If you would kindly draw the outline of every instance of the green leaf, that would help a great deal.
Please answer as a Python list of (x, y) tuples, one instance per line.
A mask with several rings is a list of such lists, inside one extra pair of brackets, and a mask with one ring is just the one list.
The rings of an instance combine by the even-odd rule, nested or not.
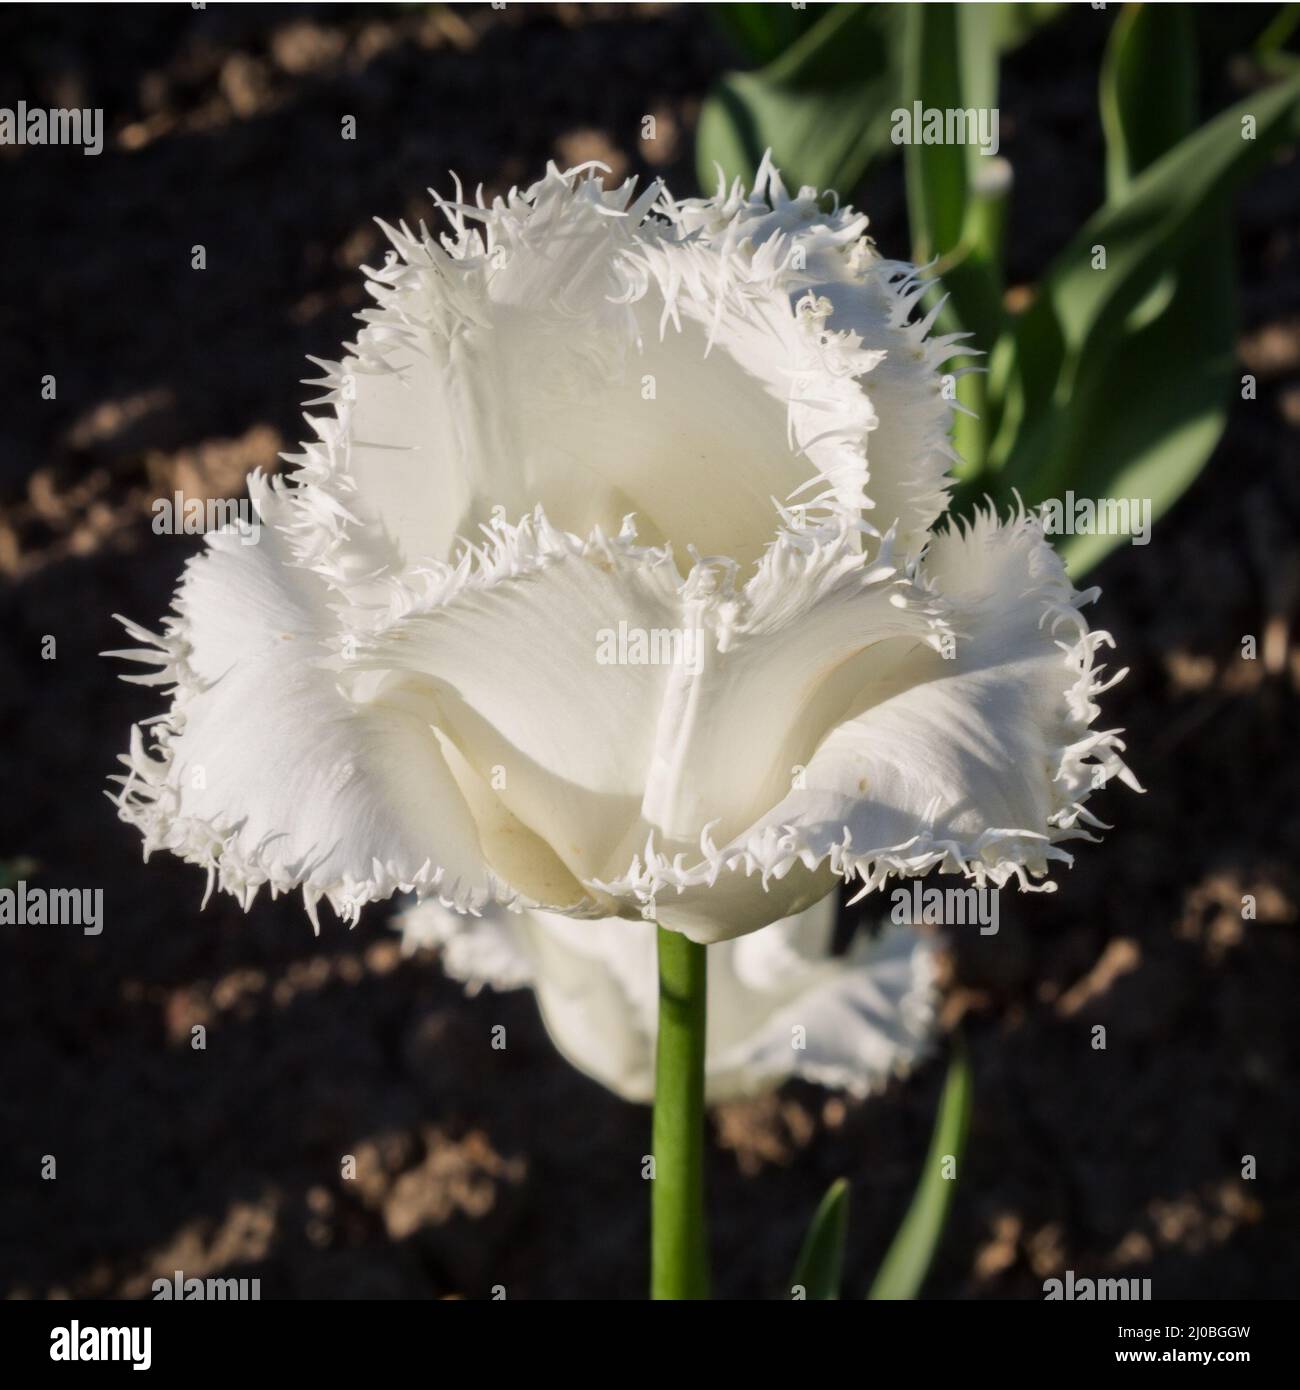
[(1279, 75), (1291, 74), (1300, 69), (1300, 55), (1285, 50), (1285, 45), (1293, 38), (1300, 23), (1300, 3), (1291, 3), (1282, 6), (1258, 38), (1253, 46), (1255, 59), (1265, 71)]
[[(1207, 462), (1226, 425), (1236, 331), (1235, 280), (1231, 227), (1225, 207), (1210, 213), (1202, 233), (1155, 282), (1129, 316), (1125, 333), (1114, 349), (1081, 373), (1075, 414), (1085, 421), (1087, 451), (1074, 489), (1078, 495), (1126, 498), (1140, 506), (1150, 501), (1152, 517), (1160, 515), (1184, 492)], [(1120, 204), (1137, 178), (1195, 127), (1197, 74), (1195, 29), (1184, 5), (1127, 5), (1112, 31), (1102, 67), (1100, 102), (1107, 143), (1108, 202)], [(1058, 545), (1073, 574), (1081, 575), (1123, 539), (1117, 535), (1063, 535)]]
[(1122, 199), (1134, 177), (1187, 135), (1195, 127), (1197, 75), (1194, 26), (1183, 4), (1139, 4), (1125, 6), (1111, 32), (1102, 64), (1100, 91), (1101, 120), (1106, 137), (1107, 201), (1113, 205)]
[[(1032, 307), (1016, 322), (1014, 351), (995, 355), (991, 390), (1005, 394), (991, 457), (1000, 498), (1017, 489), (1029, 505), (1073, 491), (1077, 497), (1150, 499), (1153, 520), (1177, 499), (1204, 466), (1225, 425), (1236, 325), (1233, 263), (1228, 221), (1232, 191), (1280, 145), (1300, 134), (1300, 78), (1274, 85), (1235, 105), (1156, 158), (1155, 131), (1171, 129), (1164, 117), (1156, 125), (1136, 113), (1142, 81), (1129, 79), (1128, 96), (1115, 85), (1102, 99), (1116, 117), (1106, 127), (1111, 141), (1123, 143), (1110, 162), (1117, 175), (1117, 199), (1094, 215), (1050, 270)], [(1080, 575), (1124, 536), (1065, 537), (1061, 546), (1073, 574)], [(1140, 17), (1129, 26), (1116, 26), (1115, 43), (1139, 42), (1153, 64), (1170, 61), (1168, 54), (1145, 43)], [(1106, 73), (1115, 83), (1132, 62), (1121, 53), (1108, 55)], [(1243, 118), (1255, 120), (1255, 139), (1243, 139)], [(1105, 268), (1094, 268), (1094, 247), (1104, 248)]]
[[(1058, 259), (1044, 283), (1040, 299), (1055, 310), (1067, 351), (1077, 356), (1085, 341), (1092, 350), (1122, 330), (1124, 320), (1167, 267), (1175, 253), (1203, 233), (1205, 220), (1212, 210), (1223, 206), (1235, 188), (1279, 146), (1300, 136), (1300, 81), (1300, 76), (1259, 91), (1221, 113), (1148, 167), (1132, 183), (1120, 204), (1103, 208), (1089, 220)], [(1106, 248), (1106, 270), (1093, 268), (1093, 246)], [(1244, 118), (1254, 120), (1255, 138), (1243, 138)]]
[(715, 22), (753, 63), (762, 64), (772, 61), (803, 34), (818, 17), (817, 9), (797, 9), (789, 4), (755, 3), (712, 4), (711, 11)]
[[(906, 6), (903, 33), (905, 106), (919, 101), (924, 110), (991, 110), (997, 103), (998, 73), (992, 6), (931, 4)], [(904, 150), (914, 260), (921, 264), (956, 251), (961, 243), (971, 192), (988, 157), (981, 154), (973, 138), (962, 144), (920, 143), (913, 131), (913, 140)]]
[(849, 194), (873, 159), (894, 148), (889, 139), (892, 111), (897, 107), (899, 87), (895, 59), (901, 7), (882, 4), (832, 5), (822, 17), (775, 60), (757, 71), (726, 73), (702, 107), (697, 135), (697, 171), (702, 188), (716, 185), (715, 162), (729, 179), (739, 176), (749, 184), (767, 148), (791, 186), (808, 184)]
[(1007, 53), (1029, 39), (1041, 28), (1059, 18), (1070, 7), (1064, 3), (1040, 3), (1034, 0), (1027, 3), (1001, 3), (990, 7), (996, 12), (994, 17), (995, 33), (1000, 50)]
[[(986, 352), (1003, 333), (1002, 231), (1011, 170), (1004, 160), (981, 151), (978, 128), (966, 131), (965, 143), (922, 143), (915, 128), (904, 155), (913, 260), (922, 265), (934, 264), (940, 282), (929, 302), (947, 297), (939, 322), (940, 332), (968, 332), (972, 352)], [(985, 112), (996, 110), (998, 95), (997, 5), (907, 5), (903, 35), (905, 107), (911, 110)], [(984, 373), (966, 374), (958, 389), (958, 401), (972, 413), (958, 415), (954, 442), (968, 468), (979, 469), (986, 449), (987, 408)]]
[[(1079, 406), (1072, 414), (1082, 421), (1071, 455), (1072, 473), (1054, 495), (1073, 490), (1077, 497), (1130, 499), (1142, 505), (1149, 501), (1152, 521), (1165, 513), (1189, 487), (1210, 458), (1227, 424), (1229, 397), (1236, 375), (1233, 347), (1236, 320), (1234, 264), (1220, 221), (1207, 237), (1215, 244), (1186, 258), (1171, 276), (1175, 283), (1167, 311), (1138, 332), (1128, 335), (1080, 384)], [(1077, 579), (1127, 537), (1120, 534), (1063, 535), (1058, 546), (1071, 574)]]
[[(929, 6), (876, 3), (813, 7), (799, 16), (802, 23), (822, 9), (812, 25), (799, 31), (787, 7), (775, 5), (724, 6), (723, 24), (764, 66), (754, 71), (726, 73), (702, 107), (697, 134), (697, 174), (702, 188), (716, 186), (715, 162), (731, 178), (751, 182), (764, 152), (769, 148), (788, 185), (835, 189), (847, 198), (872, 163), (898, 152), (890, 137), (893, 111), (899, 107), (902, 93), (902, 30), (909, 12)], [(960, 5), (962, 11), (978, 12), (978, 23), (1002, 52), (1014, 47), (1066, 7), (1053, 4)]]
[(832, 1183), (815, 1211), (802, 1247), (791, 1282), (793, 1287), (803, 1287), (807, 1300), (837, 1300), (840, 1292), (849, 1207), (849, 1183), (842, 1178)]
[(868, 1293), (869, 1300), (910, 1300), (917, 1296), (942, 1237), (958, 1179), (944, 1177), (945, 1160), (951, 1158), (960, 1168), (968, 1135), (972, 1088), (971, 1070), (963, 1042), (956, 1038), (929, 1150), (913, 1200)]

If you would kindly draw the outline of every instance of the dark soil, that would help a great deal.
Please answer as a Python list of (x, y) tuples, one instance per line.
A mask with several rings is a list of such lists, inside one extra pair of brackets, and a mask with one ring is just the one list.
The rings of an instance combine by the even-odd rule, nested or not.
[[(202, 874), (164, 856), (148, 866), (102, 793), (132, 723), (158, 706), (96, 653), (121, 644), (114, 611), (155, 623), (195, 540), (152, 535), (148, 503), (178, 486), (223, 497), (299, 438), (304, 354), (335, 356), (362, 301), (357, 265), (380, 253), (372, 216), (420, 218), (451, 168), (491, 192), (588, 156), (691, 187), (693, 120), (712, 78), (738, 60), (700, 7), (185, 6), (0, 8), (0, 104), (103, 106), (110, 136), (104, 152), (0, 148), (0, 571), (0, 705), (5, 777), (0, 856), (52, 885), (102, 886), (107, 927), (99, 938), (55, 928), (0, 928), (0, 1292), (142, 1296), (160, 1273), (258, 1275), (265, 1297), (483, 1296), (503, 1284), (511, 1297), (640, 1296), (645, 1284), (647, 1112), (612, 1098), (554, 1054), (528, 994), (466, 998), (427, 961), (401, 961), (383, 908), (350, 933), (329, 919), (315, 940), (297, 899), (240, 908), (220, 895), (201, 913)], [(1299, 661), (1288, 641), (1300, 588), (1300, 179), (1292, 162), (1261, 177), (1238, 202), (1245, 369), (1259, 377), (1259, 399), (1239, 403), (1214, 462), (1145, 547), (1121, 550), (1093, 575), (1129, 677), (1106, 701), (1106, 723), (1123, 726), (1146, 796), (1108, 792), (1101, 811), (1116, 827), (1104, 845), (1084, 846), (1056, 895), (1004, 896), (1001, 934), (959, 942), (946, 983), (945, 1027), (963, 1026), (974, 1058), (976, 1114), (952, 1223), (925, 1292), (934, 1297), (1035, 1297), (1060, 1272), (1151, 1277), (1156, 1298), (1288, 1296), (1300, 1282), (1296, 989)], [(912, 1192), (944, 1071), (938, 1062), (864, 1106), (800, 1087), (718, 1112), (709, 1174), (718, 1289), (723, 1296), (779, 1295), (815, 1200), (837, 1174), (854, 1180), (848, 1291), (864, 1289)], [(1081, 7), (1009, 62), (1002, 101), (1004, 150), (1017, 169), (1012, 275), (1030, 280), (1098, 201), (1102, 183), (1094, 83), (1110, 13)], [(885, 170), (858, 191), (886, 251), (907, 253), (898, 170)], [(1205, 97), (1221, 105), (1244, 75), (1215, 47)], [(646, 113), (659, 121), (653, 167), (637, 134)], [(506, 1051), (488, 1045), (495, 1024), (508, 1028)]]

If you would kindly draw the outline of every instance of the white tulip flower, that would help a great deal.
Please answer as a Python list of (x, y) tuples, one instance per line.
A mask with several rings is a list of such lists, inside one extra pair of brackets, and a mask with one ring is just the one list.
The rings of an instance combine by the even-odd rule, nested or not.
[(805, 911), (844, 877), (871, 891), (892, 875), (960, 872), (980, 884), (1039, 886), (1068, 839), (1089, 835), (1088, 794), (1125, 769), (1116, 732), (1093, 730), (1105, 632), (1089, 632), (1076, 593), (1032, 515), (933, 529), (946, 509), (949, 409), (940, 368), (956, 347), (912, 316), (923, 287), (910, 266), (880, 258), (852, 208), (825, 211), (810, 188), (790, 197), (766, 164), (754, 190), (677, 203), (659, 188), (606, 190), (589, 168), (558, 172), (492, 203), (442, 203), (451, 233), (386, 229), (395, 249), (369, 279), (376, 305), (341, 362), (323, 364), (323, 413), (289, 478), (249, 478), (261, 534), (222, 530), (188, 566), (160, 636), (126, 624), (156, 670), (135, 679), (169, 688), (170, 708), (133, 732), (118, 807), (151, 850), (170, 849), (248, 906), (260, 889), (301, 889), (313, 918), (323, 897), (346, 919), (402, 889), (461, 913), (538, 908), (580, 919), (651, 918), (699, 943), (721, 942)]
[[(707, 1099), (714, 1102), (760, 1093), (793, 1076), (863, 1098), (910, 1071), (928, 1052), (936, 1029), (935, 939), (906, 926), (887, 926), (874, 938), (860, 932), (841, 957), (831, 954), (837, 898), (833, 892), (802, 914), (713, 947), (709, 954), (705, 1072)], [(653, 1099), (657, 1024), (656, 931), (650, 922), (615, 919), (587, 923), (556, 913), (488, 907), (480, 919), (467, 918), (428, 898), (399, 915), (404, 955), (437, 946), (445, 972), (475, 993), (486, 984), (498, 990), (532, 987), (551, 1040), (575, 1067), (627, 1100), (647, 1103)]]

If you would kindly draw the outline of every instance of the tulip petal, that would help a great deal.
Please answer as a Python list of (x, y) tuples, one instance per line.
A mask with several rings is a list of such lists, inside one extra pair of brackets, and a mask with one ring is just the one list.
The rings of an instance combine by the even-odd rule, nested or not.
[[(545, 839), (576, 879), (598, 876), (637, 820), (660, 707), (672, 660), (699, 636), (682, 630), (678, 574), (667, 551), (638, 547), (629, 535), (583, 541), (554, 529), (540, 512), (516, 526), (495, 522), (476, 564), (449, 571), (441, 588), (361, 645), (358, 666), (399, 680), (408, 697), (417, 703), (519, 824)], [(648, 647), (638, 660), (619, 639), (628, 634)], [(662, 637), (659, 662), (650, 660), (649, 643)]]
[(643, 822), (663, 854), (696, 850), (703, 830), (718, 840), (730, 840), (800, 780), (802, 770), (870, 671), (879, 674), (920, 644), (941, 640), (931, 596), (907, 579), (893, 563), (888, 546), (873, 563), (865, 562), (848, 527), (814, 537), (807, 531), (783, 534), (770, 548), (754, 578), (737, 594), (723, 588), (695, 607), (688, 596), (703, 575), (687, 586), (686, 604), (711, 633), (698, 669), (673, 668), (665, 690), (643, 808)]
[(674, 267), (662, 283), (645, 269), (645, 258), (685, 258), (667, 222), (647, 219), (650, 201), (631, 202), (632, 184), (605, 192), (598, 179), (552, 171), (532, 188), (481, 207), (449, 206), (455, 235), (441, 239), (385, 227), (395, 248), (385, 267), (368, 272), (376, 303), (354, 349), (341, 363), (323, 363), (323, 400), (335, 409), (296, 461), (331, 500), (321, 508), (349, 514), (349, 544), (326, 557), (333, 578), (353, 582), (375, 558), (395, 572), (425, 560), (452, 560), (458, 536), (473, 539), (498, 508), (515, 517), (541, 505), (557, 525), (582, 536), (598, 526), (613, 534), (633, 512), (642, 538), (753, 562), (771, 536), (778, 517), (773, 503), (807, 482), (813, 470), (788, 437), (787, 412), (795, 370), (810, 336), (781, 291), (765, 284), (755, 300), (736, 294), (720, 332), (709, 301), (691, 294)]
[[(876, 940), (862, 934), (842, 957), (830, 954), (837, 899), (832, 893), (803, 914), (710, 950), (705, 1090), (710, 1103), (764, 1091), (793, 1076), (861, 1096), (875, 1092), (926, 1055), (935, 1027), (934, 942), (909, 928), (888, 928)], [(556, 913), (491, 909), (473, 923), (431, 901), (409, 908), (399, 918), (405, 952), (437, 945), (445, 971), (474, 993), (485, 984), (502, 991), (531, 985), (555, 1045), (574, 1066), (626, 1099), (647, 1103), (652, 1098), (657, 1014), (656, 940), (653, 924), (617, 919), (581, 923)]]
[[(954, 406), (942, 366), (959, 352), (960, 335), (928, 336), (934, 314), (916, 320), (913, 313), (928, 284), (912, 265), (883, 259), (866, 236), (867, 218), (845, 206), (826, 213), (816, 189), (804, 187), (791, 196), (766, 155), (748, 193), (737, 181), (713, 198), (688, 200), (672, 207), (675, 223), (707, 247), (749, 245), (755, 263), (781, 262), (786, 273), (782, 285), (793, 301), (812, 305), (825, 341), (827, 373), (806, 375), (808, 406), (818, 405), (823, 431), (836, 441), (839, 457), (820, 455), (818, 462), (845, 507), (862, 508), (878, 533), (894, 530), (899, 553), (913, 559), (925, 545), (928, 528), (947, 507), (948, 467), (956, 458), (948, 439)], [(800, 436), (807, 440), (817, 432), (811, 411)], [(826, 391), (826, 377), (840, 377), (839, 391)], [(855, 421), (856, 435), (845, 426)]]
[(900, 576), (886, 556), (866, 562), (849, 527), (782, 535), (744, 590), (734, 589), (732, 569), (700, 563), (683, 584), (666, 552), (638, 547), (628, 535), (583, 541), (554, 529), (540, 511), (517, 528), (498, 521), (488, 532), (493, 549), (477, 570), (461, 571), (427, 603), (405, 613), (366, 643), (361, 666), (400, 675), (408, 692), (424, 697), (427, 720), (446, 733), (481, 779), (492, 781), (510, 815), (547, 841), (573, 876), (632, 915), (640, 909), (634, 896), (605, 886), (636, 857), (695, 855), (704, 834), (731, 838), (778, 800), (861, 687), (866, 667), (882, 673), (919, 643), (939, 640), (930, 596)]
[(615, 533), (630, 514), (644, 543), (726, 557), (746, 571), (759, 561), (782, 516), (821, 525), (831, 509), (857, 520), (866, 508), (876, 533), (895, 527), (909, 555), (945, 501), (948, 417), (938, 367), (952, 348), (910, 317), (921, 288), (901, 267), (880, 260), (862, 236), (867, 219), (849, 209), (823, 214), (807, 189), (790, 201), (774, 175), (747, 198), (678, 205), (654, 188), (633, 203), (631, 182), (606, 191), (597, 178), (552, 169), (538, 184), (487, 205), (445, 204), (451, 235), (384, 227), (394, 247), (385, 266), (367, 272), (376, 306), (342, 362), (320, 362), (322, 397), (334, 415), (310, 419), (318, 437), (293, 457), (306, 488), (301, 557), (349, 591), (410, 583), (407, 571), (429, 560), (447, 563), (500, 510), (512, 518), (541, 505), (555, 525), (573, 534)]
[[(1060, 842), (1089, 836), (1083, 826), (1099, 824), (1083, 806), (1091, 792), (1116, 776), (1136, 789), (1138, 784), (1122, 761), (1118, 734), (1089, 728), (1099, 712), (1093, 697), (1125, 673), (1106, 679), (1094, 658), (1110, 634), (1090, 630), (1079, 610), (1095, 593), (1077, 594), (1034, 517), (1022, 515), (1005, 524), (984, 512), (965, 531), (957, 526), (935, 536), (925, 559), (925, 577), (950, 603), (949, 619), (956, 635), (949, 658), (918, 648), (891, 688), (873, 690), (867, 706), (834, 733), (809, 765), (805, 801), (788, 823), (798, 839), (825, 846), (846, 876), (861, 878), (866, 892), (894, 872), (958, 871), (1000, 887), (1014, 877), (1024, 889), (1045, 878), (1053, 862), (1073, 862)], [(782, 821), (783, 809), (777, 806), (769, 821)]]
[[(877, 938), (859, 934), (844, 957), (828, 957), (826, 950), (834, 917), (818, 908), (711, 949), (710, 960), (725, 950), (726, 969), (720, 970), (717, 997), (722, 1027), (711, 1069), (718, 1092), (753, 1093), (791, 1076), (861, 1097), (879, 1091), (893, 1078), (906, 1074), (928, 1053), (936, 1026), (936, 941), (906, 926), (885, 926)], [(732, 1009), (724, 999), (726, 993), (763, 1001), (764, 1020), (724, 1042), (728, 1022), (736, 1015), (754, 1017), (753, 1005)]]
[[(1053, 862), (1072, 862), (1060, 842), (1089, 837), (1088, 827), (1100, 824), (1084, 807), (1089, 795), (1114, 776), (1140, 790), (1121, 758), (1123, 745), (1115, 731), (1092, 731), (1097, 694), (1124, 674), (1105, 681), (1094, 656), (1110, 635), (1089, 631), (1078, 607), (1095, 595), (1075, 593), (1035, 518), (1022, 515), (1005, 524), (984, 513), (966, 531), (956, 528), (934, 537), (920, 580), (947, 601), (952, 658), (919, 644), (860, 692), (857, 710), (823, 742), (796, 788), (744, 833), (693, 862), (646, 861), (605, 892), (635, 895), (660, 922), (700, 941), (724, 940), (803, 905), (827, 872), (861, 881), (866, 893), (893, 876), (955, 871), (999, 887), (1014, 877), (1022, 888), (1040, 887)], [(747, 881), (760, 874), (771, 901), (765, 905)]]
[(176, 686), (168, 716), (149, 725), (152, 747), (137, 725), (118, 803), (122, 818), (142, 829), (146, 852), (163, 847), (209, 869), (210, 878), (248, 904), (263, 883), (277, 893), (301, 885), (311, 911), (324, 895), (345, 918), (354, 919), (361, 904), (404, 887), (437, 894), (467, 911), (516, 892), (500, 883), (484, 861), (473, 820), (428, 724), (382, 699), (358, 704), (341, 692), (327, 588), (315, 575), (293, 566), (283, 525), (289, 510), (281, 495), (255, 480), (251, 486), (263, 521), (255, 543), (232, 529), (208, 536), (207, 550), (188, 565), (166, 633), (159, 639), (132, 627), (162, 668), (155, 679)]

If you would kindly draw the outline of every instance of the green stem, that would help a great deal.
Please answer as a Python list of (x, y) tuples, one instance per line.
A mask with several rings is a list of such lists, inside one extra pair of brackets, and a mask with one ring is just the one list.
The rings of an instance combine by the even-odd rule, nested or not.
[(706, 949), (677, 932), (657, 928), (659, 983), (659, 1014), (653, 1119), (653, 1146), (651, 1295), (655, 1299), (703, 1299), (709, 1296), (703, 1180), (704, 1104), (707, 962)]

